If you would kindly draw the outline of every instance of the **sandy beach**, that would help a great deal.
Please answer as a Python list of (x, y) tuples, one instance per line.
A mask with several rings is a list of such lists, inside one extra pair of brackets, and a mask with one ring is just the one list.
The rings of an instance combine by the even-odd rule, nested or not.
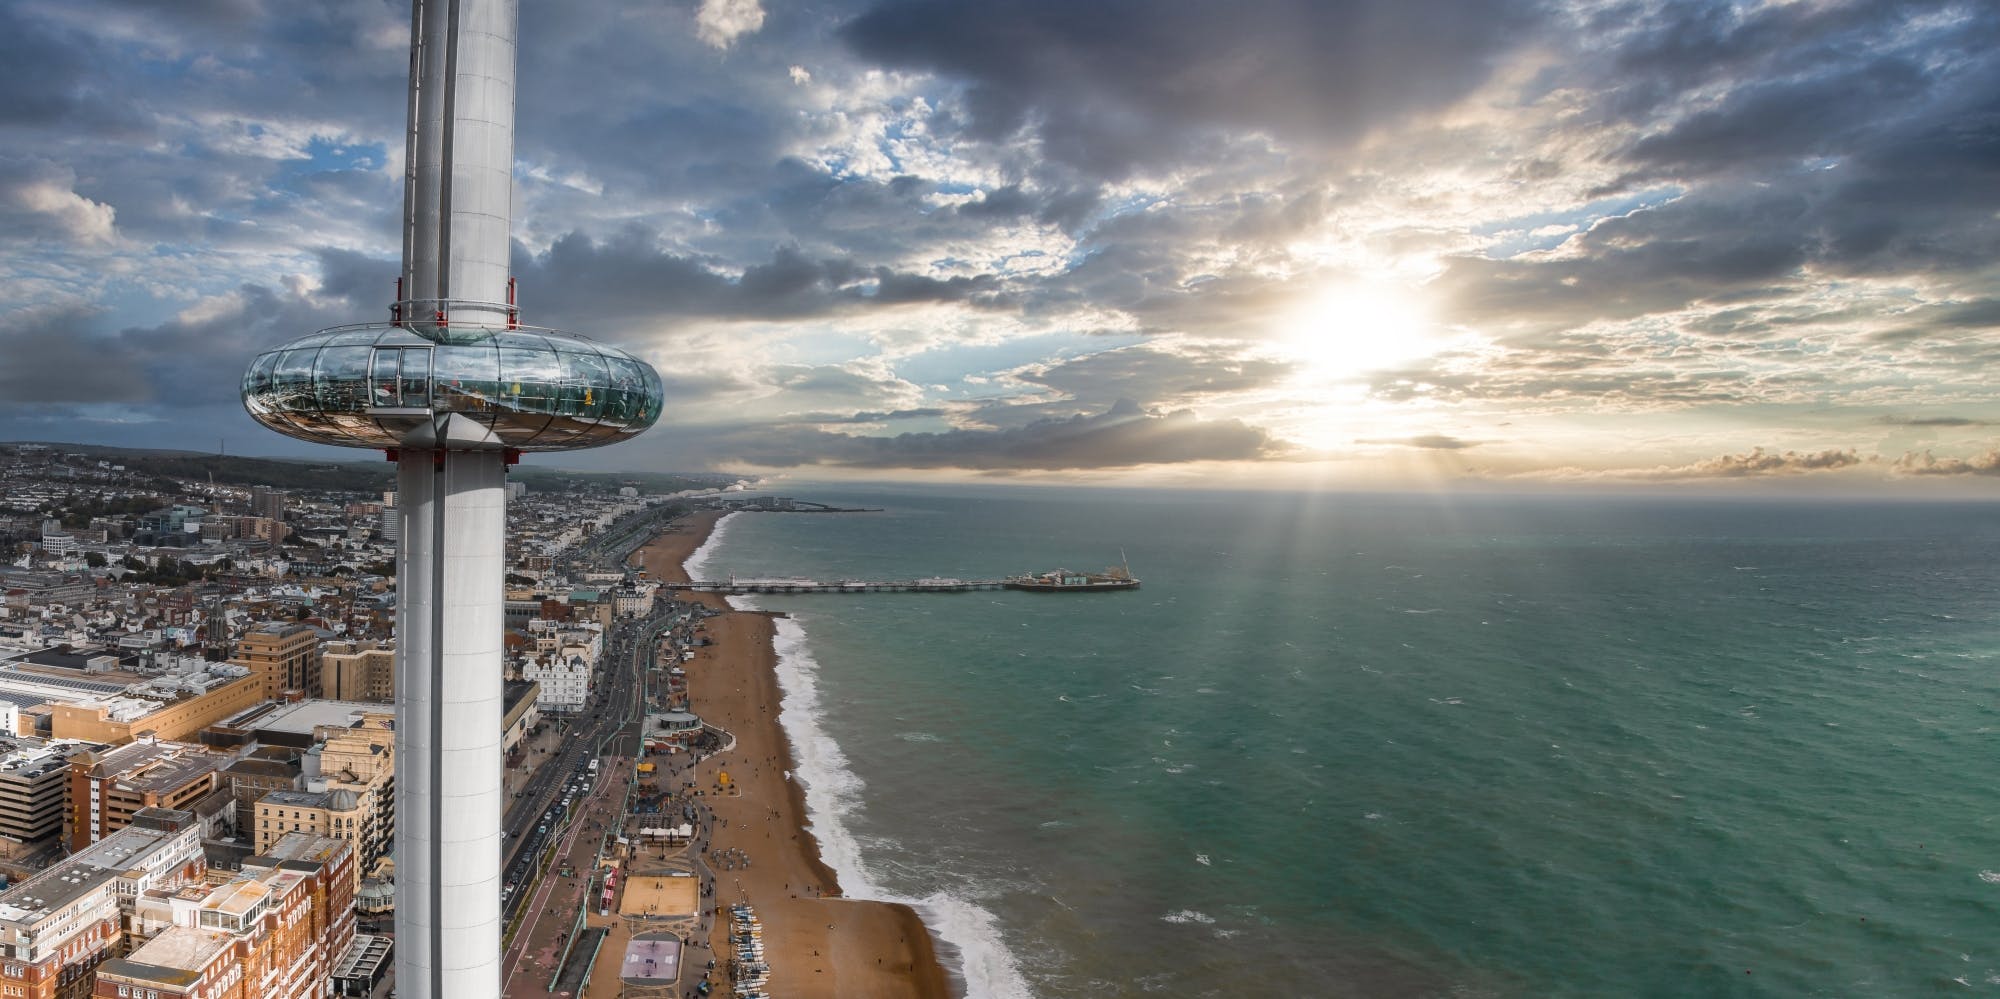
[[(841, 898), (836, 876), (821, 862), (815, 840), (807, 830), (802, 786), (784, 778), (793, 767), (789, 745), (778, 721), (779, 689), (770, 615), (730, 610), (720, 596), (701, 595), (697, 599), (726, 612), (706, 622), (713, 644), (699, 649), (687, 668), (692, 709), (708, 723), (725, 729), (737, 739), (734, 747), (701, 763), (698, 780), (713, 793), (719, 774), (728, 772), (734, 790), (711, 798), (716, 818), (710, 852), (736, 850), (749, 857), (749, 866), (717, 871), (716, 900), (723, 905), (747, 900), (762, 918), (774, 993), (793, 996), (948, 997), (953, 993), (926, 929), (915, 912), (905, 905)], [(705, 513), (676, 523), (680, 530), (659, 535), (639, 556), (645, 569), (663, 581), (685, 581), (684, 561), (704, 542), (721, 514)]]

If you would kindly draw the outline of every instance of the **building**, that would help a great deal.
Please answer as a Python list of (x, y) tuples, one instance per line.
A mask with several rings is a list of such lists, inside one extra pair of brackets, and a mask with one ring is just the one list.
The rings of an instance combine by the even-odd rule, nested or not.
[(301, 769), (295, 755), (292, 759), (275, 758), (261, 749), (257, 754), (234, 762), (222, 770), (222, 777), (235, 805), (234, 827), (240, 835), (252, 834), (255, 828), (255, 804), (269, 792), (301, 790)]
[[(129, 743), (141, 735), (175, 741), (195, 738), (201, 730), (268, 698), (264, 681), (252, 674), (215, 678), (222, 681), (200, 693), (179, 693), (170, 701), (124, 696), (108, 696), (73, 703), (51, 703), (49, 737), (115, 744)], [(213, 664), (213, 667), (227, 667), (232, 664)]]
[(96, 967), (91, 996), (109, 999), (316, 999), (327, 994), (336, 965), (355, 943), (355, 862), (350, 845), (338, 839), (295, 834), (275, 842), (268, 853), (247, 859), (237, 875), (214, 888), (155, 894), (145, 900), (152, 920), (163, 914), (173, 922), (125, 957), (107, 959)]
[(364, 812), (359, 837), (359, 861), (364, 871), (371, 871), (392, 852), (397, 821), (395, 716), (386, 712), (364, 713), (351, 726), (324, 729), (317, 750), (317, 769), (308, 776), (308, 786), (329, 791), (345, 791), (354, 794)]
[(642, 617), (651, 613), (654, 605), (655, 593), (654, 588), (621, 587), (612, 591), (613, 606), (616, 615), (630, 617)]
[(63, 837), (70, 851), (80, 850), (127, 826), (142, 809), (163, 808), (193, 813), (196, 803), (221, 787), (220, 769), (227, 759), (210, 753), (201, 745), (148, 741), (129, 744), (102, 751), (82, 750), (70, 756)]
[(539, 689), (536, 684), (526, 681), (508, 681), (504, 687), (504, 702), (506, 706), (504, 721), (503, 750), (511, 756), (527, 733), (532, 730), (540, 723), (541, 717), (538, 703)]
[(310, 697), (320, 697), (317, 676), (319, 633), (310, 626), (295, 623), (267, 622), (253, 628), (239, 639), (233, 662), (249, 667), (263, 682), (266, 698), (273, 698), (285, 691), (299, 691)]
[(619, 442), (646, 431), (658, 418), (665, 390), (656, 371), (626, 352), (552, 330), (523, 331), (509, 268), (517, 16), (514, 0), (457, 0), (422, 6), (413, 20), (403, 265), (390, 322), (324, 329), (262, 352), (241, 382), (244, 406), (254, 420), (291, 437), (330, 445), (389, 450), (396, 462), (401, 536), (397, 561), (396, 749), (398, 753), (396, 982), (402, 999), (500, 995), (503, 682), (502, 593), (505, 573), (506, 469), (522, 452), (564, 451)]
[(251, 507), (251, 514), (255, 517), (282, 522), (284, 518), (286, 505), (289, 497), (286, 492), (262, 486), (256, 486), (252, 488)]
[(131, 904), (145, 892), (200, 883), (205, 870), (196, 817), (186, 812), (148, 808), (133, 816), (129, 825), (0, 895), (0, 994), (13, 999), (78, 999), (91, 994), (94, 973), (101, 961), (125, 945), (124, 929)]
[(386, 642), (329, 642), (320, 652), (319, 678), (324, 697), (330, 700), (392, 702), (394, 695), (394, 645)]
[(533, 656), (521, 669), (522, 679), (538, 686), (537, 706), (544, 713), (576, 713), (582, 711), (589, 698), (593, 670), (581, 655), (564, 656), (558, 652)]
[[(365, 872), (372, 869), (391, 851), (396, 823), (395, 715), (380, 704), (350, 701), (306, 700), (287, 703), (265, 704), (202, 734), (212, 744), (228, 746), (258, 744), (252, 758), (298, 752), (299, 766), (285, 770), (249, 759), (233, 764), (224, 775), (232, 780), (241, 834), (258, 836), (266, 827), (256, 814), (257, 801), (266, 791), (351, 792), (364, 813), (356, 838), (358, 859)], [(280, 829), (274, 821), (270, 828), (277, 832), (292, 831), (289, 823)], [(327, 830), (325, 823), (298, 827)], [(279, 787), (282, 774), (296, 777)]]
[(352, 845), (358, 857), (363, 851), (366, 825), (369, 817), (359, 798), (353, 791), (342, 789), (329, 791), (269, 791), (254, 804), (254, 848), (260, 853), (270, 849), (280, 837), (293, 833), (301, 833), (338, 838)]
[(0, 756), (0, 837), (17, 844), (30, 845), (52, 840), (63, 831), (66, 793), (70, 774), (69, 756), (85, 749), (108, 750), (109, 746), (71, 741), (44, 742), (39, 739), (0, 740), (7, 749), (4, 756)]

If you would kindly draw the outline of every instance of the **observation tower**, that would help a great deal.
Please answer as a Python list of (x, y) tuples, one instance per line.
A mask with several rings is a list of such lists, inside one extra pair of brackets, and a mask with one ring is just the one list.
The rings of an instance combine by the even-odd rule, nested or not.
[(396, 988), (405, 999), (486, 999), (500, 995), (503, 654), (504, 471), (522, 452), (571, 450), (610, 444), (642, 433), (659, 417), (663, 385), (653, 368), (620, 350), (567, 333), (521, 325), (509, 266), (517, 0), (414, 0), (402, 267), (388, 321), (326, 328), (258, 355), (243, 380), (243, 403), (256, 421), (287, 436), (328, 445), (384, 449), (395, 463), (402, 532), (397, 561), (396, 683)]

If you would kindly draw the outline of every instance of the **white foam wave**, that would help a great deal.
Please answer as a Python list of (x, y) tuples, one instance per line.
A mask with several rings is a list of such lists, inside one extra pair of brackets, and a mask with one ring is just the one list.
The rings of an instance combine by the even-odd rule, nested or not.
[(1990, 884), (2000, 884), (2000, 872), (1996, 872), (1991, 870), (1983, 870), (1979, 872), (1979, 878), (1984, 882)]
[(716, 521), (704, 542), (683, 561), (683, 569), (690, 580), (700, 579), (702, 573), (713, 559), (719, 544), (733, 521), (743, 514), (739, 511), (732, 511)]
[(1215, 918), (1198, 911), (1190, 909), (1183, 909), (1160, 917), (1165, 922), (1176, 924), (1193, 924), (1210, 925), (1215, 922)]
[[(794, 617), (775, 620), (774, 649), (777, 655), (781, 699), (779, 720), (792, 744), (798, 779), (804, 788), (808, 825), (818, 842), (822, 860), (834, 871), (845, 896), (906, 904), (914, 908), (941, 943), (940, 960), (959, 959), (958, 978), (968, 999), (1027, 999), (1031, 994), (1015, 959), (1001, 937), (995, 916), (972, 900), (945, 891), (914, 899), (886, 890), (872, 880), (859, 843), (842, 819), (859, 806), (863, 782), (850, 768), (840, 747), (821, 725), (822, 699), (818, 684), (819, 667), (808, 648), (804, 626)], [(750, 601), (732, 601), (732, 605), (749, 609)]]

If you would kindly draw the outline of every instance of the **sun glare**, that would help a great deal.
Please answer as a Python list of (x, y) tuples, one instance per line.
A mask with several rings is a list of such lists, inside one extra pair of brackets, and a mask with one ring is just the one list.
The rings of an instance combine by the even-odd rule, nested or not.
[(1344, 381), (1421, 357), (1441, 346), (1435, 322), (1420, 303), (1395, 289), (1372, 285), (1348, 284), (1330, 287), (1311, 297), (1288, 316), (1276, 347), (1288, 358), (1300, 365), (1304, 376), (1313, 380)]

